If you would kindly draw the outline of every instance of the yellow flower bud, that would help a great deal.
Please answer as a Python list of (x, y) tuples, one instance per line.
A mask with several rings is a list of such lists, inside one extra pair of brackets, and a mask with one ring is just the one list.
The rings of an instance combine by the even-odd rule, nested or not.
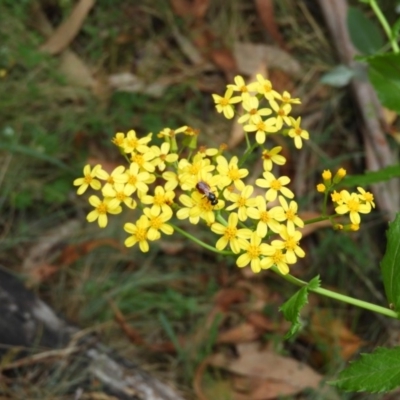
[(324, 181), (330, 180), (332, 176), (332, 174), (330, 170), (324, 170), (322, 174), (322, 179), (323, 177)]
[(333, 179), (333, 181), (336, 185), (338, 183), (345, 177), (347, 172), (346, 171), (344, 168), (340, 168), (335, 175)]
[(326, 186), (325, 185), (321, 183), (322, 184), (318, 184), (316, 187), (317, 191), (321, 193), (324, 193), (326, 189)]

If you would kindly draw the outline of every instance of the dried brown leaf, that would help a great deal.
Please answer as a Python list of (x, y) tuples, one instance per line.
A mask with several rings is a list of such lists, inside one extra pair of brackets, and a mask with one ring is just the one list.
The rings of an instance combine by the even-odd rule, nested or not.
[(249, 342), (253, 341), (257, 339), (261, 336), (261, 331), (249, 323), (243, 323), (219, 334), (216, 342), (220, 344), (225, 343), (236, 343)]
[(171, 5), (176, 15), (183, 17), (191, 16), (200, 19), (204, 18), (209, 6), (210, 0), (195, 0), (191, 1), (185, 0), (170, 0)]
[(335, 352), (339, 351), (340, 354), (343, 360), (347, 360), (353, 356), (365, 343), (361, 338), (356, 335), (345, 325), (344, 321), (341, 320), (332, 316), (329, 311), (322, 310), (313, 312), (310, 327), (311, 336), (307, 335), (310, 340), (312, 338), (321, 348), (321, 344), (327, 350), (325, 356), (326, 356), (332, 359), (335, 357)]
[(286, 51), (275, 46), (260, 44), (256, 44), (249, 42), (236, 42), (234, 45), (233, 50), (238, 68), (238, 70), (241, 74), (252, 75), (258, 70), (260, 65), (266, 65), (268, 70), (277, 69), (286, 72), (287, 75), (297, 78), (301, 77), (303, 74), (302, 68), (299, 62), (290, 54), (286, 52)]
[(97, 83), (92, 74), (88, 66), (72, 51), (66, 50), (61, 54), (60, 59), (60, 63), (59, 67), (60, 71), (65, 77), (67, 81), (70, 85), (75, 86), (87, 88), (94, 88)]
[(247, 296), (246, 292), (244, 290), (237, 288), (226, 288), (220, 290), (215, 296), (214, 301), (216, 305), (219, 309), (223, 311), (227, 311), (232, 304), (241, 303), (245, 301)]
[(317, 388), (321, 382), (322, 376), (305, 364), (291, 358), (282, 356), (266, 350), (253, 351), (248, 350), (241, 352), (238, 358), (230, 358), (224, 354), (218, 353), (210, 357), (209, 363), (215, 367), (219, 367), (240, 375), (262, 380), (272, 380), (276, 382), (281, 382), (295, 388), (300, 391), (308, 387)]

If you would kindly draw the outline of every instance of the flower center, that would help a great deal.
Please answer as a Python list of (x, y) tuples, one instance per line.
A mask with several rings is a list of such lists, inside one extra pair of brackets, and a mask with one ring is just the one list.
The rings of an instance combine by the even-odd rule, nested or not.
[(143, 157), (144, 156), (140, 154), (136, 154), (131, 157), (132, 162), (134, 162), (138, 164), (139, 166), (143, 166), (143, 165), (145, 161)]
[(293, 250), (297, 247), (297, 243), (292, 237), (285, 241), (285, 246), (287, 250), (291, 250), (295, 251)]
[(240, 179), (240, 177), (239, 170), (237, 168), (233, 168), (232, 170), (231, 168), (228, 174), (229, 178), (233, 181)]
[(133, 186), (135, 186), (137, 182), (137, 177), (133, 175), (129, 175), (128, 181), (127, 183)]
[(150, 224), (154, 229), (159, 230), (163, 223), (162, 219), (158, 216), (157, 217), (153, 217), (150, 221)]
[(268, 211), (264, 211), (260, 212), (260, 220), (265, 223), (268, 223), (271, 219), (271, 218)]
[(360, 204), (359, 203), (357, 199), (350, 199), (347, 203), (348, 209), (349, 207), (350, 212), (358, 212)]
[(106, 214), (107, 210), (107, 205), (103, 202), (99, 204), (96, 209), (99, 214)]
[(283, 261), (285, 261), (285, 257), (281, 250), (279, 249), (277, 249), (272, 257), (273, 260), (275, 264), (277, 264)]
[(160, 194), (156, 194), (153, 199), (154, 204), (157, 205), (163, 205), (165, 202), (164, 195)]
[(140, 242), (141, 241), (143, 241), (147, 239), (147, 229), (143, 228), (138, 228), (135, 235), (137, 240)]
[(278, 182), (280, 181), (276, 179), (271, 182), (270, 187), (275, 190), (278, 191), (280, 190), (282, 186), (280, 182)]
[(224, 237), (229, 240), (234, 239), (236, 236), (237, 232), (237, 228), (235, 227), (227, 227), (224, 233)]
[(295, 217), (295, 213), (292, 211), (294, 210), (288, 209), (285, 214), (288, 220), (293, 220)]
[(250, 245), (247, 250), (247, 253), (248, 255), (251, 259), (255, 259), (259, 258), (260, 254), (260, 250), (259, 246), (251, 245)]

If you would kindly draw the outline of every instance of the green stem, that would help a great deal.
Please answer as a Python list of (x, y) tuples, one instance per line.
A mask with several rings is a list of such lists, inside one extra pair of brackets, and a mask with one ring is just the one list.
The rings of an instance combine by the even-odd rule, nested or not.
[(173, 228), (176, 231), (180, 233), (192, 241), (209, 250), (222, 255), (232, 255), (235, 253), (228, 251), (221, 251), (210, 245), (209, 245), (192, 235), (180, 228), (172, 224), (170, 224)]
[(329, 220), (333, 218), (338, 216), (338, 214), (333, 214), (335, 215), (322, 215), (322, 216), (311, 219), (304, 221), (304, 224), (307, 225), (318, 222), (326, 220)]
[[(252, 152), (258, 145), (258, 144), (256, 141), (255, 143), (246, 149), (245, 153), (244, 154), (240, 159), (238, 164), (240, 168), (246, 161), (249, 156)], [(250, 144), (250, 140), (249, 142), (248, 138), (247, 138), (248, 142), (248, 147)], [(246, 132), (246, 137), (247, 137), (247, 133)]]
[[(323, 288), (319, 288), (313, 289), (309, 288), (309, 292), (313, 292), (326, 297), (332, 298), (339, 301), (372, 311), (395, 319), (399, 319), (398, 313), (390, 309), (364, 301), (357, 299), (344, 295)], [(270, 268), (276, 273), (291, 283), (302, 287), (307, 286), (307, 282), (301, 280), (289, 274), (284, 275), (280, 272), (276, 266)]]
[(370, 0), (369, 4), (373, 10), (377, 18), (380, 22), (385, 32), (388, 37), (394, 53), (399, 53), (399, 47), (398, 45), (395, 37), (393, 37), (392, 31), (389, 24), (388, 23), (379, 6), (375, 0)]

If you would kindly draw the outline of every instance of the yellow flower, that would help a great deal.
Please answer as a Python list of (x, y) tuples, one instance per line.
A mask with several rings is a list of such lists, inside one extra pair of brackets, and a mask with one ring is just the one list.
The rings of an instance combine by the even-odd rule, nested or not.
[(346, 170), (342, 168), (340, 168), (335, 175), (333, 179), (333, 182), (336, 184), (340, 182), (346, 175)]
[(326, 186), (324, 184), (320, 183), (321, 184), (317, 184), (316, 187), (317, 191), (320, 193), (324, 193), (326, 189)]
[(256, 124), (262, 120), (262, 116), (267, 116), (271, 114), (273, 110), (266, 108), (258, 109), (259, 105), (259, 101), (257, 97), (249, 97), (244, 98), (243, 103), (243, 109), (248, 112), (244, 114), (238, 119), (238, 124), (242, 124), (248, 121), (251, 124)]
[(164, 178), (166, 182), (165, 185), (165, 190), (168, 191), (172, 191), (177, 187), (179, 183), (179, 179), (177, 174), (175, 172), (169, 171), (167, 171), (162, 174), (163, 180)]
[(336, 213), (342, 215), (348, 213), (352, 224), (359, 225), (361, 220), (360, 213), (366, 214), (371, 211), (371, 204), (364, 204), (360, 203), (360, 199), (356, 193), (350, 193), (346, 190), (342, 190), (341, 195), (343, 203), (335, 208)]
[(246, 243), (243, 249), (244, 253), (239, 256), (236, 262), (237, 266), (242, 268), (250, 264), (251, 268), (254, 273), (260, 272), (262, 268), (265, 268), (267, 262), (267, 258), (260, 258), (267, 255), (274, 251), (274, 250), (271, 246), (265, 243), (261, 243), (262, 239), (258, 236), (256, 232), (253, 232), (251, 236), (250, 241), (246, 241)]
[(229, 244), (232, 251), (236, 254), (240, 252), (240, 250), (246, 247), (247, 243), (245, 239), (249, 239), (252, 233), (250, 229), (237, 229), (238, 215), (235, 213), (230, 213), (227, 226), (217, 223), (212, 224), (211, 229), (213, 232), (223, 236), (216, 242), (216, 248), (219, 250), (224, 250), (228, 244)]
[(220, 179), (218, 185), (219, 188), (222, 189), (232, 183), (235, 185), (236, 189), (241, 190), (243, 189), (245, 185), (242, 179), (248, 175), (249, 171), (243, 168), (239, 169), (238, 164), (238, 157), (234, 156), (228, 163), (227, 159), (223, 156), (218, 156), (216, 160), (218, 165), (217, 166), (217, 170), (220, 175)]
[(124, 228), (125, 231), (131, 234), (124, 242), (126, 247), (131, 247), (137, 243), (139, 243), (140, 250), (143, 252), (148, 252), (149, 250), (148, 236), (148, 232), (150, 225), (148, 218), (143, 214), (135, 224), (131, 223), (125, 223)]
[(281, 101), (284, 103), (297, 104), (301, 104), (301, 102), (299, 98), (291, 98), (290, 92), (284, 91), (281, 97)]
[(286, 162), (286, 158), (279, 154), (281, 152), (282, 148), (281, 146), (276, 146), (278, 147), (275, 147), (270, 150), (265, 150), (262, 152), (263, 168), (266, 171), (271, 171), (274, 163), (278, 165), (284, 165)]
[(108, 190), (110, 188), (108, 187), (113, 188), (114, 184), (117, 183), (126, 183), (128, 178), (127, 179), (127, 175), (123, 172), (125, 172), (125, 167), (123, 166), (118, 166), (109, 174), (108, 172), (101, 168), (96, 171), (96, 176), (100, 179), (106, 181), (106, 183), (103, 188), (103, 195), (104, 193), (104, 189)]
[(210, 164), (210, 160), (207, 158), (203, 158), (202, 154), (197, 153), (193, 158), (192, 164), (186, 159), (180, 159), (178, 167), (178, 176), (181, 188), (184, 190), (193, 190), (198, 182), (199, 180), (199, 175), (202, 173), (207, 173), (213, 171), (215, 168), (215, 166)]
[(226, 119), (231, 119), (234, 117), (234, 109), (232, 105), (233, 104), (238, 103), (241, 101), (241, 97), (237, 96), (233, 97), (232, 98), (233, 90), (234, 89), (228, 88), (225, 93), (223, 97), (220, 96), (216, 94), (213, 94), (212, 96), (216, 104), (216, 108), (218, 113), (223, 113)]
[(324, 181), (330, 181), (332, 177), (332, 174), (330, 170), (324, 170), (322, 174), (322, 177)]
[(112, 187), (111, 185), (107, 186), (104, 186), (102, 190), (103, 195), (108, 198), (118, 200), (119, 204), (124, 203), (128, 207), (132, 209), (136, 208), (136, 203), (130, 196), (133, 194), (134, 190), (132, 186), (129, 186), (122, 183), (115, 183)]
[(293, 117), (289, 117), (291, 124), (292, 128), (289, 130), (288, 135), (292, 138), (294, 138), (294, 142), (295, 146), (298, 150), (302, 148), (302, 139), (307, 140), (309, 139), (309, 135), (308, 131), (305, 130), (300, 127), (301, 119), (301, 117), (298, 117), (296, 121)]
[(125, 135), (126, 134), (119, 132), (118, 133), (117, 132), (112, 140), (112, 144), (113, 142), (116, 146), (121, 147), (123, 148), (125, 140)]
[(276, 118), (276, 126), (277, 130), (281, 129), (283, 125), (283, 123), (286, 123), (286, 125), (291, 126), (291, 121), (289, 117), (292, 108), (290, 104), (286, 103), (279, 105), (275, 100), (271, 100), (273, 101), (270, 101), (271, 108), (275, 111), (277, 115)]
[(134, 152), (131, 155), (131, 162), (136, 164), (139, 165), (141, 171), (146, 171), (150, 173), (154, 172), (155, 171), (155, 167), (150, 161), (154, 159), (155, 158), (155, 154), (149, 147), (148, 151), (143, 154)]
[(144, 153), (148, 151), (149, 149), (147, 145), (151, 140), (151, 134), (139, 139), (136, 134), (137, 133), (133, 130), (129, 130), (127, 134), (124, 142), (122, 146), (124, 150), (125, 153), (129, 153), (136, 152)]
[(108, 222), (107, 213), (112, 214), (118, 214), (122, 212), (122, 208), (119, 206), (120, 202), (116, 199), (110, 199), (106, 198), (100, 201), (99, 197), (93, 195), (89, 197), (89, 202), (95, 209), (90, 212), (87, 216), (88, 222), (93, 222), (97, 219), (99, 227), (104, 228)]
[(178, 160), (178, 154), (173, 153), (169, 154), (170, 148), (170, 143), (166, 142), (165, 142), (163, 143), (162, 143), (161, 147), (156, 146), (152, 146), (151, 149), (155, 158), (150, 162), (156, 167), (158, 167), (159, 171), (164, 171), (166, 167), (166, 163), (172, 163)]
[(74, 186), (79, 186), (77, 193), (78, 195), (82, 195), (87, 189), (89, 186), (95, 190), (99, 190), (101, 187), (101, 182), (96, 179), (95, 178), (97, 173), (101, 168), (101, 164), (97, 164), (92, 170), (90, 165), (86, 165), (83, 170), (83, 173), (84, 177), (75, 179), (73, 183)]
[(194, 191), (190, 196), (184, 194), (179, 197), (180, 202), (185, 206), (179, 209), (176, 214), (177, 218), (181, 220), (189, 218), (190, 223), (195, 224), (199, 222), (200, 218), (201, 210), (198, 204), (202, 200), (200, 195), (200, 200)]
[(156, 136), (160, 137), (164, 137), (172, 139), (174, 139), (177, 134), (182, 133), (186, 133), (188, 129), (188, 126), (184, 125), (186, 126), (183, 126), (174, 130), (169, 128), (165, 128)]
[(264, 238), (268, 232), (268, 228), (277, 234), (281, 229), (282, 225), (278, 221), (284, 219), (283, 212), (282, 208), (277, 206), (267, 210), (266, 202), (263, 196), (257, 196), (256, 200), (257, 204), (257, 208), (251, 207), (247, 209), (247, 215), (253, 219), (258, 220), (256, 232), (259, 237)]
[(279, 196), (278, 198), (284, 212), (284, 217), (286, 221), (287, 219), (287, 226), (288, 232), (293, 233), (295, 230), (295, 226), (297, 226), (301, 228), (304, 227), (304, 223), (302, 219), (297, 215), (298, 208), (298, 204), (294, 201), (290, 201), (290, 205), (283, 196)]
[(190, 197), (184, 194), (178, 198), (185, 207), (184, 207), (177, 211), (177, 219), (184, 219), (189, 218), (189, 221), (193, 224), (197, 224), (200, 218), (204, 219), (209, 226), (215, 222), (215, 217), (214, 210), (222, 209), (224, 202), (220, 200), (216, 206), (213, 206), (210, 202), (204, 195), (197, 191), (192, 192)]
[(254, 187), (250, 185), (246, 185), (240, 193), (233, 193), (228, 190), (225, 190), (224, 193), (225, 198), (233, 203), (225, 209), (230, 212), (231, 210), (238, 209), (238, 215), (240, 221), (245, 221), (247, 218), (247, 208), (256, 206), (256, 198), (250, 198), (254, 190)]
[(340, 204), (342, 204), (342, 202), (343, 202), (341, 193), (340, 193), (336, 191), (335, 191), (331, 194), (331, 198), (333, 202)]
[(271, 244), (272, 250), (269, 255), (266, 256), (263, 260), (263, 269), (267, 269), (275, 265), (282, 274), (286, 275), (289, 271), (288, 263), (286, 255), (283, 251), (284, 247), (284, 243), (280, 240), (274, 240)]
[[(284, 246), (286, 250), (286, 259), (288, 264), (293, 264), (297, 262), (297, 257), (304, 258), (305, 254), (304, 250), (299, 246), (299, 242), (302, 236), (301, 232), (297, 231), (290, 232), (285, 226), (279, 234), (283, 240)], [(273, 241), (272, 244), (273, 246), (275, 241)]]
[(262, 174), (265, 179), (256, 179), (256, 185), (263, 188), (268, 188), (265, 196), (267, 201), (274, 201), (276, 198), (279, 192), (283, 195), (288, 198), (293, 198), (294, 196), (293, 192), (289, 189), (284, 186), (290, 182), (290, 178), (286, 176), (279, 177), (278, 180), (270, 171), (266, 171)]
[(255, 123), (251, 123), (247, 125), (244, 126), (244, 131), (249, 132), (256, 132), (256, 139), (257, 143), (262, 144), (265, 142), (266, 138), (266, 133), (274, 133), (278, 131), (277, 122), (277, 118), (273, 117), (272, 117), (265, 120), (260, 120), (259, 122)]
[(361, 193), (358, 195), (360, 199), (364, 201), (371, 206), (373, 207), (371, 208), (375, 208), (374, 197), (372, 193), (366, 191), (361, 187), (357, 187), (357, 190)]
[(173, 233), (173, 229), (171, 225), (165, 223), (170, 220), (173, 214), (171, 210), (163, 211), (159, 210), (157, 213), (154, 209), (146, 208), (143, 211), (144, 215), (148, 218), (149, 222), (149, 227), (147, 236), (150, 241), (158, 240), (161, 236), (160, 231), (165, 234), (170, 235)]
[(161, 186), (156, 186), (154, 196), (146, 195), (142, 196), (140, 200), (144, 204), (152, 204), (151, 210), (156, 214), (159, 214), (161, 211), (166, 212), (172, 212), (171, 205), (173, 204), (173, 200), (176, 194), (171, 190), (166, 190)]
[(126, 174), (128, 179), (127, 180), (126, 185), (132, 187), (134, 191), (138, 190), (144, 193), (148, 192), (148, 187), (145, 182), (148, 178), (149, 180), (150, 174), (147, 172), (139, 172), (139, 165), (135, 163), (131, 163), (129, 169), (124, 173)]
[(256, 76), (258, 85), (257, 86), (258, 93), (263, 94), (264, 96), (268, 101), (276, 99), (281, 99), (281, 95), (273, 89), (272, 84), (269, 80), (265, 79), (261, 74), (257, 74)]
[(207, 157), (213, 157), (219, 154), (220, 152), (220, 150), (215, 148), (208, 148), (205, 146), (200, 146), (198, 153), (199, 154), (203, 157), (209, 156)]
[(242, 98), (243, 99), (250, 97), (250, 93), (248, 92), (255, 92), (257, 89), (257, 84), (255, 83), (251, 83), (247, 85), (246, 84), (242, 76), (238, 75), (239, 76), (235, 76), (234, 80), (235, 84), (229, 84), (228, 83), (227, 88), (234, 90), (232, 91), (237, 91), (241, 92)]

